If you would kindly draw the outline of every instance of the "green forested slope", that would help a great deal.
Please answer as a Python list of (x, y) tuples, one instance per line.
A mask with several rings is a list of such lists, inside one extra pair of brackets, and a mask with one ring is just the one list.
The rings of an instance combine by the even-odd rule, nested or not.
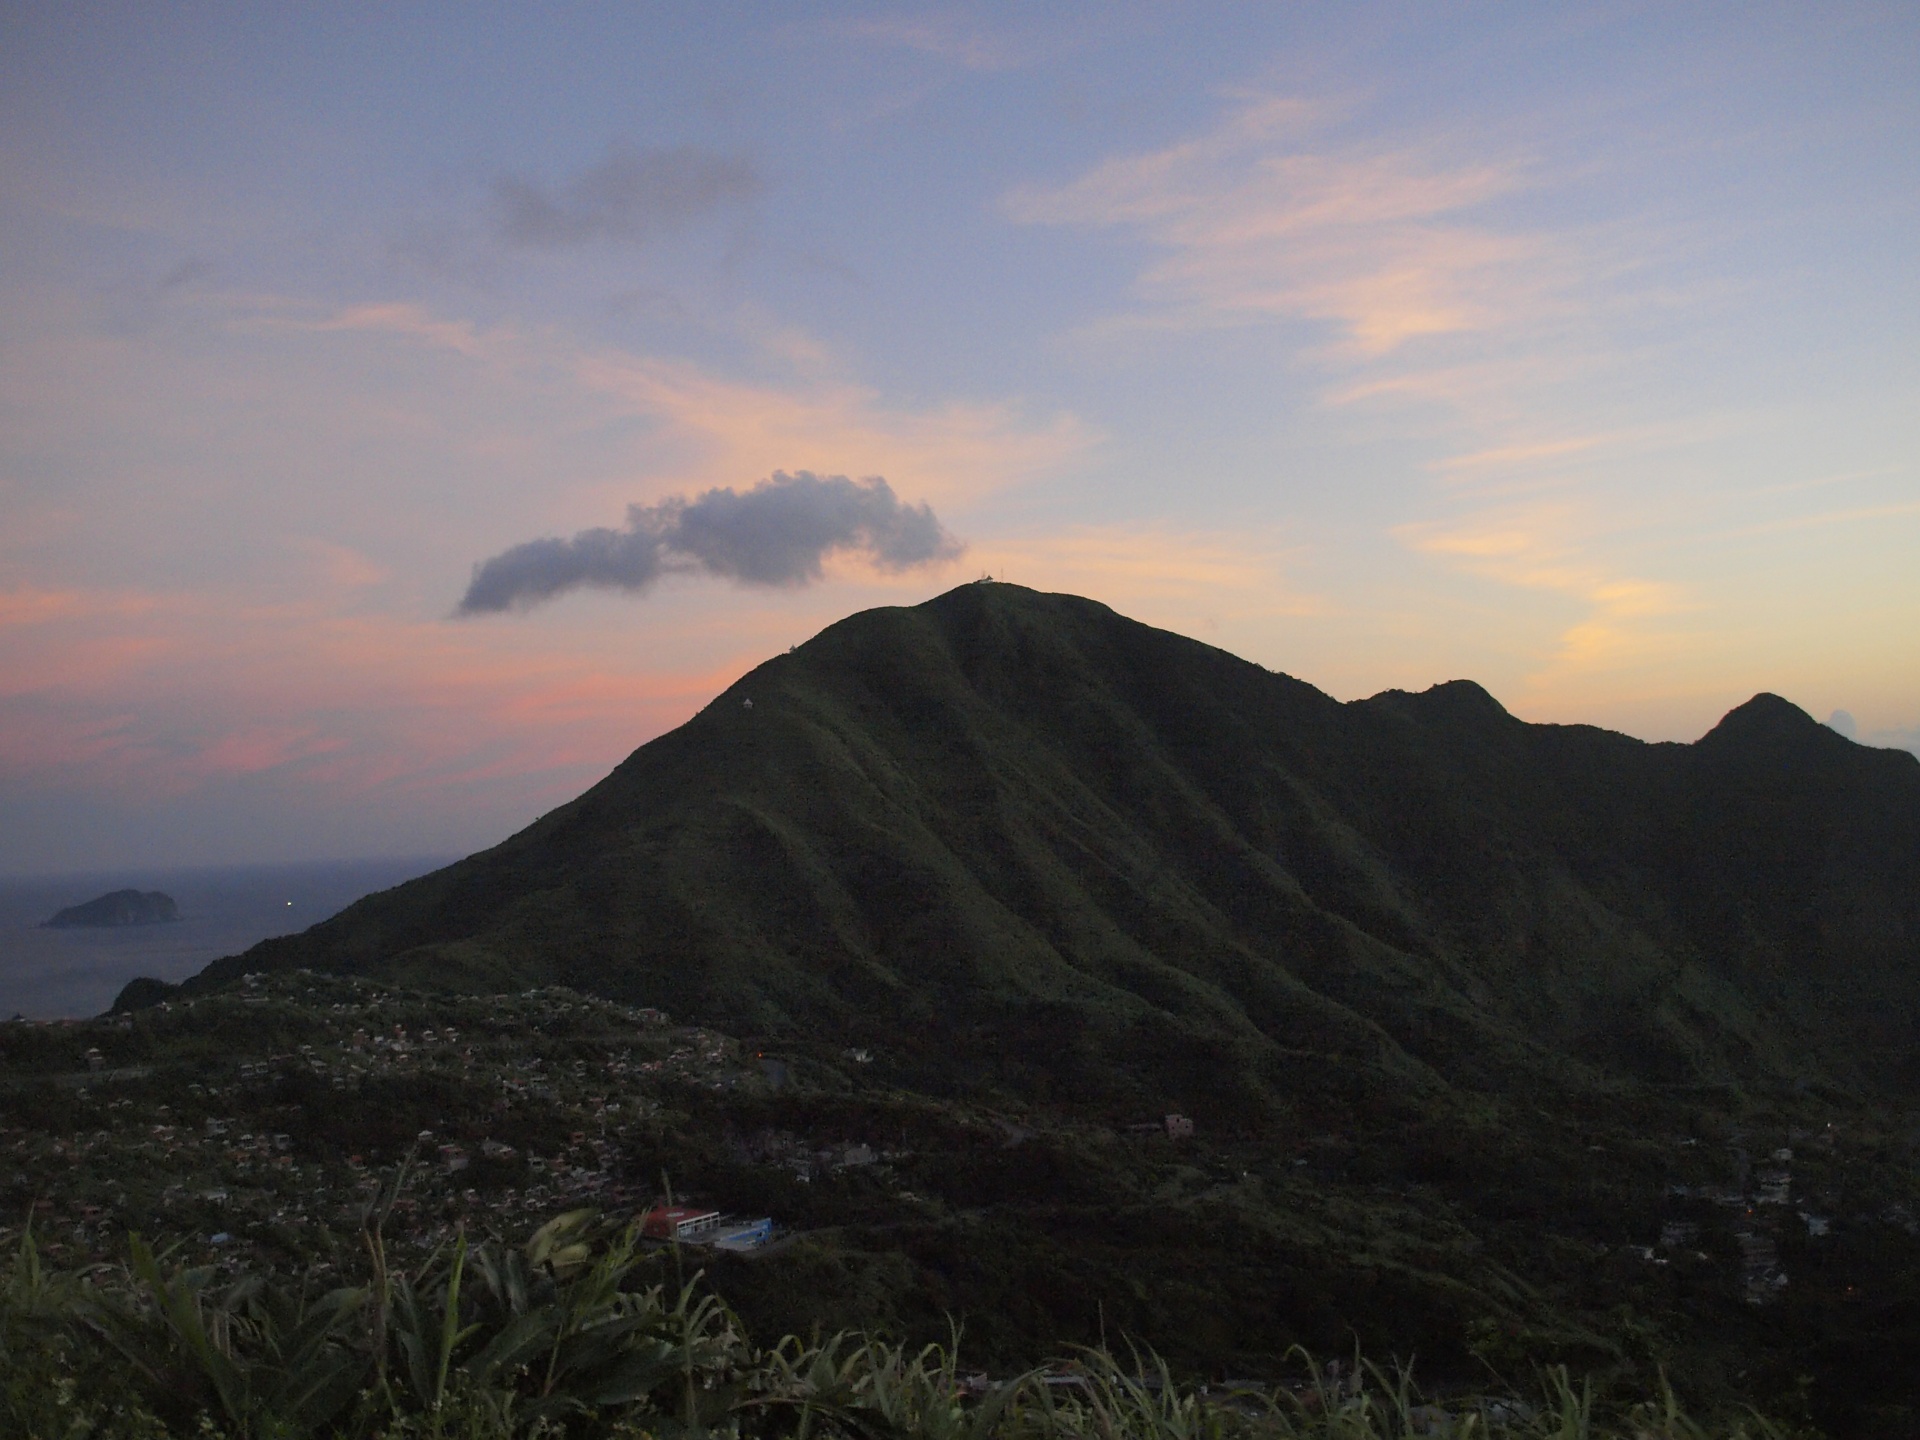
[(644, 746), (595, 788), (492, 850), (359, 904), (306, 934), (268, 942), (189, 983), (205, 989), (242, 970), (301, 966), (469, 988), (553, 980), (754, 1035), (802, 1034), (879, 1047), (913, 1084), (1012, 1087), (1034, 1096), (1183, 1104), (1207, 1115), (1252, 1115), (1316, 1092), (1405, 1096), (1639, 1080), (1910, 1086), (1920, 991), (1920, 761), (1851, 744), (1776, 697), (1757, 696), (1695, 745), (1651, 745), (1592, 728), (1525, 725), (1467, 681), (1342, 704), (1297, 681), (1079, 599), (983, 582), (916, 607), (859, 613), (753, 671), (683, 727)]

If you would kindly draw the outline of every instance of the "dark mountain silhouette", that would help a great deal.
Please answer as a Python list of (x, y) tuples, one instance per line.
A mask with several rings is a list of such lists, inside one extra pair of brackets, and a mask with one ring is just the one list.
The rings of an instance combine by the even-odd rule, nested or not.
[(268, 941), (188, 982), (202, 990), (249, 970), (299, 966), (465, 988), (564, 983), (753, 1035), (831, 1037), (887, 1049), (915, 1084), (1001, 1086), (1054, 1098), (1118, 1095), (1243, 1114), (1313, 1090), (1408, 1094), (1645, 1082), (1914, 1088), (1920, 993), (1920, 761), (1850, 743), (1777, 696), (1756, 696), (1695, 744), (1650, 744), (1591, 727), (1524, 724), (1466, 680), (1342, 704), (1303, 683), (1081, 599), (980, 582), (916, 607), (862, 612), (757, 668), (682, 727), (642, 747), (597, 786), (494, 849), (360, 903), (302, 935)]
[[(774, 1330), (878, 1324), (929, 1339), (960, 1315), (986, 1363), (1013, 1366), (1111, 1332), (1207, 1374), (1260, 1374), (1297, 1342), (1331, 1355), (1356, 1342), (1464, 1385), (1542, 1365), (1662, 1375), (1728, 1406), (1766, 1396), (1834, 1418), (1832, 1434), (1908, 1434), (1915, 1404), (1920, 1237), (1911, 1210), (1920, 1044), (1920, 761), (1852, 744), (1776, 696), (1756, 696), (1694, 744), (1647, 744), (1591, 727), (1527, 725), (1467, 681), (1342, 704), (1302, 683), (1079, 599), (983, 582), (915, 607), (860, 613), (756, 669), (685, 725), (637, 750), (601, 783), (497, 847), (214, 965), (183, 987), (129, 986), (122, 1008), (220, 989), (247, 971), (307, 968), (480, 993), (564, 983), (755, 1040), (779, 1085), (667, 1082), (612, 1121), (619, 1147), (594, 1163), (795, 1227), (791, 1251), (713, 1270), (721, 1293)], [(510, 1124), (553, 1144), (568, 1127), (532, 1087), (504, 1086), (497, 1039), (413, 1082), (405, 1124), (478, 1139)], [(399, 1102), (291, 1073), (253, 1092), (291, 1132), (338, 1113), (341, 1142), (361, 1150)], [(823, 1155), (857, 1141), (894, 1158), (803, 1181), (754, 1154), (783, 1135)], [(553, 1062), (616, 1093), (606, 1054), (553, 1020), (537, 1036)], [(293, 1049), (297, 1010), (264, 1003), (246, 1016)], [(1147, 1123), (1176, 1110), (1196, 1122), (1191, 1136)], [(219, 1003), (167, 1021), (221, 1024)], [(340, 1045), (324, 1008), (312, 1034)]]
[(42, 924), (42, 928), (114, 927), (169, 922), (179, 919), (177, 904), (170, 896), (158, 891), (144, 892), (129, 888), (111, 892), (84, 903), (64, 908)]

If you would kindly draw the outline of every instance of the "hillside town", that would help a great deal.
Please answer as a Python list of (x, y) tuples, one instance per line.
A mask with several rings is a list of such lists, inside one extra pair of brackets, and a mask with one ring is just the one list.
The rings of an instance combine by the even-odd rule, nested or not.
[[(1222, 1139), (1181, 1111), (1071, 1118), (1035, 1110), (967, 1114), (947, 1103), (913, 1099), (918, 1126), (875, 1118), (903, 1104), (871, 1047), (824, 1046), (816, 1059), (554, 986), (498, 996), (420, 994), (362, 979), (297, 972), (249, 976), (233, 989), (92, 1020), (0, 1025), (0, 1249), (16, 1246), (28, 1228), (47, 1259), (67, 1267), (124, 1258), (128, 1231), (163, 1239), (180, 1259), (224, 1273), (277, 1268), (347, 1270), (373, 1226), (398, 1255), (426, 1255), (461, 1233), (516, 1237), (565, 1212), (589, 1209), (654, 1246), (683, 1248), (701, 1265), (782, 1255), (799, 1237), (861, 1227), (878, 1244), (896, 1227), (978, 1214), (984, 1174), (1047, 1207), (1072, 1187), (1074, 1167), (1098, 1163), (1135, 1176), (1155, 1212), (1184, 1216), (1258, 1189), (1299, 1213), (1333, 1213), (1368, 1196), (1410, 1228), (1406, 1244), (1421, 1252), (1415, 1203), (1439, 1214), (1428, 1188), (1371, 1174), (1363, 1138), (1342, 1132)], [(1645, 1279), (1625, 1284), (1725, 1294), (1727, 1302), (1771, 1310), (1809, 1286), (1848, 1297), (1865, 1257), (1914, 1241), (1913, 1188), (1860, 1177), (1911, 1175), (1911, 1159), (1893, 1138), (1832, 1124), (1751, 1125), (1667, 1139), (1623, 1133), (1609, 1140), (1663, 1152), (1667, 1179), (1649, 1195), (1651, 1229), (1548, 1238), (1596, 1269), (1635, 1264)], [(1588, 1163), (1598, 1177), (1616, 1163), (1598, 1142)]]
[[(236, 994), (168, 1002), (151, 1011), (84, 1022), (13, 1023), (0, 1032), (0, 1085), (4, 1085), (0, 1190), (9, 1200), (0, 1245), (31, 1223), (44, 1253), (66, 1263), (114, 1257), (127, 1229), (179, 1237), (219, 1269), (326, 1254), (377, 1214), (397, 1242), (430, 1248), (462, 1225), (515, 1234), (575, 1207), (640, 1217), (658, 1202), (661, 1176), (642, 1177), (630, 1161), (660, 1112), (663, 1093), (764, 1089), (760, 1070), (732, 1039), (699, 1027), (674, 1026), (659, 1010), (621, 1006), (557, 989), (481, 999), (407, 996), (347, 978), (249, 976)], [(445, 1120), (396, 1132), (396, 1097), (410, 1093)], [(772, 1237), (768, 1218), (750, 1242), (733, 1231), (730, 1247), (741, 1251)]]

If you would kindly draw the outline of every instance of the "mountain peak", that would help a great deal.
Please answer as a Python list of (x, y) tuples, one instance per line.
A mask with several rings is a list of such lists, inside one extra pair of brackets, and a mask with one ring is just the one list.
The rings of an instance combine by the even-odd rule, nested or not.
[(1727, 713), (1699, 743), (1712, 746), (1796, 743), (1804, 744), (1811, 740), (1816, 743), (1834, 734), (1799, 707), (1777, 695), (1763, 692)]
[(1361, 703), (1382, 705), (1421, 724), (1449, 724), (1511, 720), (1510, 714), (1494, 696), (1478, 683), (1469, 680), (1457, 679), (1436, 684), (1423, 691), (1412, 692), (1395, 689), (1382, 692)]
[(1462, 678), (1436, 684), (1423, 693), (1423, 698), (1436, 705), (1442, 705), (1453, 711), (1506, 717), (1509, 713), (1492, 694), (1476, 682)]

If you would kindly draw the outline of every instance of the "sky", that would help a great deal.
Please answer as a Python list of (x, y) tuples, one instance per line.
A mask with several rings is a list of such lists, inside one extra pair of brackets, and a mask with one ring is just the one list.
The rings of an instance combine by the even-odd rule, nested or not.
[(859, 608), (919, 602), (980, 574), (1084, 595), (1302, 678), (1342, 699), (1472, 677), (1521, 717), (1690, 741), (1755, 692), (1777, 692), (1868, 745), (1920, 747), (1920, 17), (1913, 4), (1092, 5), (0, 5), (0, 873), (459, 852), (490, 845), (581, 790), (762, 661)]

